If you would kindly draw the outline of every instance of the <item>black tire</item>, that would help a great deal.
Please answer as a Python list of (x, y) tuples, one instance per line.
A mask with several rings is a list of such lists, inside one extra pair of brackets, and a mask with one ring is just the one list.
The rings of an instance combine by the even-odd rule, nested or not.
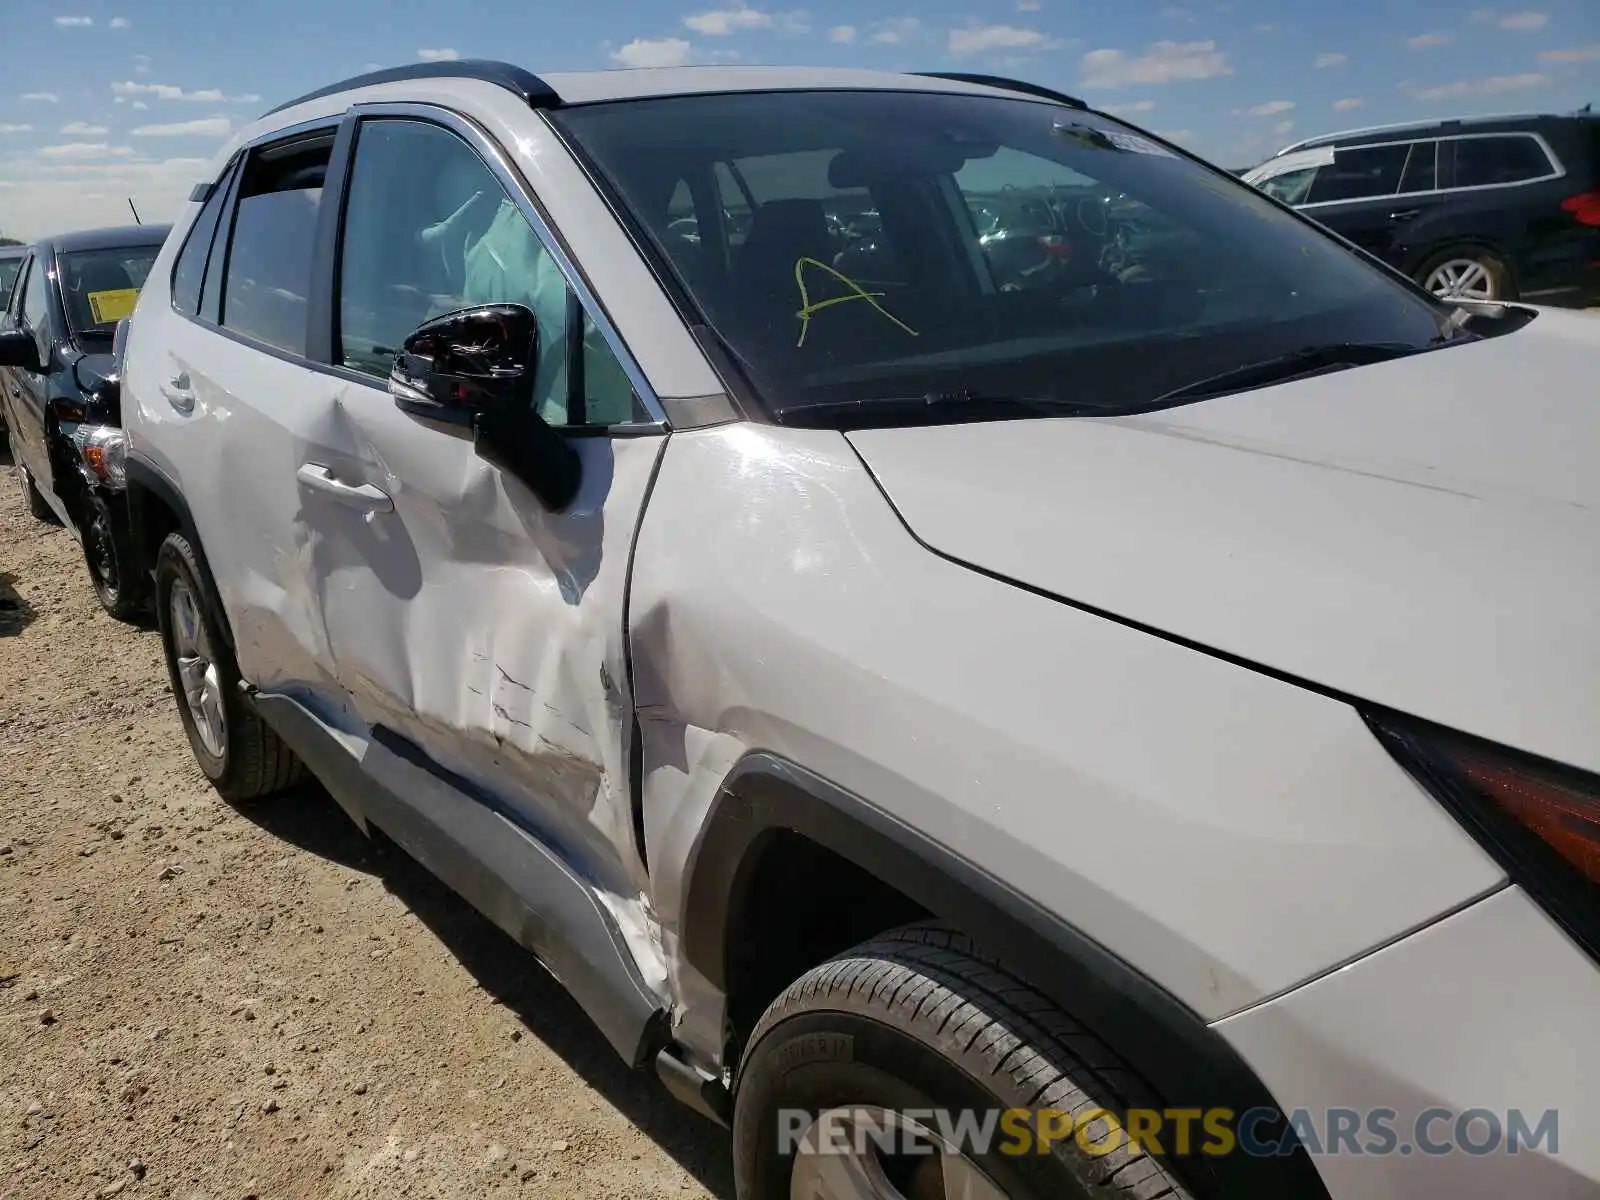
[[(1148, 1088), (1110, 1050), (1045, 998), (979, 957), (966, 936), (927, 923), (895, 930), (807, 972), (770, 1006), (751, 1036), (736, 1083), (733, 1130), (735, 1185), (739, 1200), (788, 1200), (797, 1157), (784, 1149), (782, 1110), (816, 1113), (850, 1105), (901, 1113), (917, 1108), (981, 1114), (1016, 1109), (1068, 1112), (1087, 1120), (1096, 1109), (1116, 1114), (1119, 1124), (1130, 1108), (1162, 1108)], [(1106, 1154), (1089, 1153), (1072, 1136), (1022, 1155), (999, 1134), (990, 1146), (962, 1146), (968, 1158), (1011, 1200), (1187, 1200), (1190, 1194), (1156, 1157), (1129, 1149), (1126, 1137)], [(1115, 1140), (1104, 1121), (1089, 1124), (1088, 1144), (1110, 1147)]]
[[(171, 686), (188, 739), (199, 765), (218, 792), (229, 801), (261, 800), (287, 789), (304, 775), (303, 764), (243, 698), (239, 688), (239, 673), (232, 649), (220, 624), (221, 605), (189, 541), (180, 533), (169, 534), (158, 551), (155, 573), (155, 604)], [(203, 630), (208, 661), (216, 670), (222, 726), (219, 754), (206, 746), (186, 695), (175, 638), (172, 596), (181, 585), (193, 600), (198, 626)]]
[(60, 524), (56, 514), (46, 501), (30, 473), (19, 464), (18, 468), (22, 478), (28, 510), (31, 516), (42, 522), (50, 524)]
[(1415, 271), (1414, 277), (1421, 286), (1427, 288), (1434, 273), (1453, 261), (1474, 262), (1484, 269), (1492, 280), (1493, 301), (1515, 301), (1518, 297), (1515, 275), (1508, 262), (1501, 256), (1480, 245), (1464, 244), (1445, 248), (1429, 256)]
[(98, 600), (109, 615), (120, 621), (133, 622), (143, 613), (144, 598), (135, 579), (130, 579), (124, 568), (128, 556), (125, 537), (120, 529), (118, 519), (102, 496), (90, 493), (85, 502), (81, 532), (85, 562)]

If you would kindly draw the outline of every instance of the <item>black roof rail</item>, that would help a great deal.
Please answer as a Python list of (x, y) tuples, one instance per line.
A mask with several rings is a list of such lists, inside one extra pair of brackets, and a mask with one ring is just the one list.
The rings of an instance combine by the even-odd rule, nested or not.
[(1082, 110), (1088, 110), (1088, 105), (1080, 99), (1040, 85), (1007, 77), (976, 73), (952, 72), (915, 72), (918, 76), (993, 87), (1052, 100)]
[(268, 116), (303, 103), (351, 90), (384, 83), (431, 79), (471, 79), (489, 83), (511, 92), (533, 107), (550, 107), (561, 103), (558, 94), (538, 76), (512, 64), (490, 60), (464, 59), (417, 63), (382, 69), (349, 78), (305, 94), (275, 107), (262, 116)]

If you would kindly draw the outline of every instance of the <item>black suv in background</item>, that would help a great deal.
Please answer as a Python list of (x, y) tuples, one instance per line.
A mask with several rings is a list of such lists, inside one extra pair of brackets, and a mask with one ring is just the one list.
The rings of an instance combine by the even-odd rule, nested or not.
[(1600, 298), (1600, 117), (1586, 108), (1576, 113), (1465, 118), (1361, 129), (1309, 139), (1289, 146), (1242, 176), (1246, 182), (1291, 205), (1405, 273), (1438, 295), (1476, 299), (1520, 299), (1543, 304), (1589, 304)]
[[(4, 311), (8, 306), (10, 296), (22, 264), (28, 254), (28, 246), (20, 244), (14, 245), (0, 245), (0, 311)], [(8, 437), (8, 429), (3, 401), (0, 403), (0, 446), (4, 446)]]

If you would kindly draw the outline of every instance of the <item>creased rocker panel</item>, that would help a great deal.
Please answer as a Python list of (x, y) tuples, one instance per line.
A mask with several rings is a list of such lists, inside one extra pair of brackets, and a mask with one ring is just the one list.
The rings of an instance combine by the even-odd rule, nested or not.
[[(684, 954), (709, 981), (726, 981), (726, 916), (738, 904), (741, 857), (775, 829), (795, 829), (895, 885), (922, 908), (970, 930), (1013, 968), (1132, 1056), (1135, 1065), (1175, 1105), (1190, 1098), (1244, 1109), (1272, 1101), (1247, 1067), (1192, 1011), (1070, 927), (869, 803), (779, 757), (754, 751), (724, 781), (688, 874), (681, 931)], [(637, 1064), (666, 1048), (665, 1013), (643, 982), (615, 922), (580, 879), (474, 786), (428, 759), (402, 737), (380, 729), (360, 748), (288, 695), (256, 695), (253, 701), (359, 821), (372, 820), (538, 955), (575, 994), (625, 1059)], [(498, 172), (580, 295), (659, 423), (644, 433), (682, 426), (669, 407), (682, 407), (689, 424), (715, 424), (733, 415), (722, 391), (704, 386), (685, 399), (660, 401), (522, 183), (479, 127), (431, 104), (360, 105), (353, 113), (427, 118), (469, 137)], [(1283, 1160), (1208, 1164), (1211, 1171), (1258, 1178), (1261, 1191), (1229, 1190), (1229, 1195), (1323, 1195), (1308, 1160), (1299, 1154)], [(681, 1096), (718, 1113), (717, 1081), (678, 1065), (669, 1050), (660, 1072)], [(129, 475), (158, 495), (194, 530), (180, 494), (152, 464), (135, 455)], [(331, 115), (293, 127), (331, 129), (341, 118)], [(318, 258), (334, 251), (327, 237), (318, 235)], [(346, 113), (339, 138), (347, 145), (352, 114)], [(276, 141), (292, 131), (279, 129), (253, 142)], [(312, 368), (340, 374), (343, 368), (302, 362)], [(443, 802), (465, 795), (474, 805)], [(327, 291), (312, 302), (332, 305)]]

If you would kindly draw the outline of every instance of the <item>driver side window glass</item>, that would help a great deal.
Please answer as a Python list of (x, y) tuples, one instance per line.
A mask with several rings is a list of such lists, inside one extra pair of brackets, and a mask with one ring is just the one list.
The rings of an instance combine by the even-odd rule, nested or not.
[[(627, 423), (644, 418), (625, 374), (575, 301), (558, 266), (496, 176), (469, 145), (441, 126), (405, 119), (375, 119), (362, 123), (357, 141), (343, 230), (339, 304), (340, 361), (348, 368), (386, 379), (395, 353), (418, 325), (450, 311), (491, 303), (519, 303), (534, 311), (540, 333), (533, 403), (551, 425)], [(573, 346), (582, 346), (582, 370), (569, 371)], [(583, 394), (569, 410), (569, 392), (581, 379)], [(582, 339), (574, 336), (569, 322), (582, 317)]]
[(44, 261), (36, 256), (30, 268), (22, 302), (21, 315), (22, 323), (33, 333), (38, 346), (39, 358), (41, 362), (47, 361), (51, 336), (49, 325), (48, 285)]

